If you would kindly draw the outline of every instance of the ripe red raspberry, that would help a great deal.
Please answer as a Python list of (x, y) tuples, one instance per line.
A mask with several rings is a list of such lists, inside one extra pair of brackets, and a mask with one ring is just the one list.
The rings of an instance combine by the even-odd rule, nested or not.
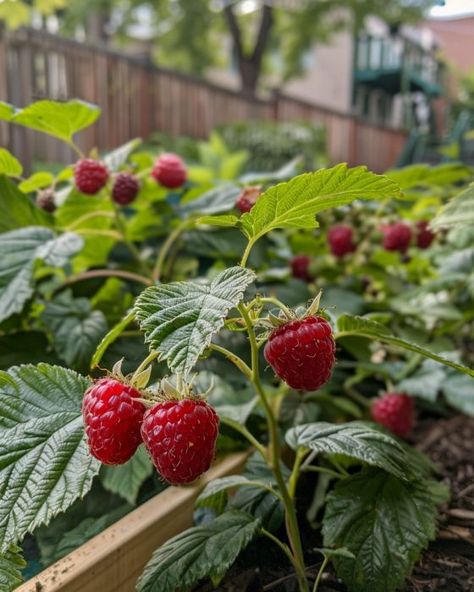
[(116, 176), (112, 190), (112, 197), (115, 202), (120, 205), (128, 205), (134, 200), (139, 191), (140, 187), (139, 183), (135, 176), (128, 173), (121, 173)]
[(371, 412), (374, 421), (384, 426), (398, 436), (403, 437), (409, 435), (413, 428), (414, 420), (414, 408), (413, 399), (404, 393), (388, 393), (377, 399), (372, 403)]
[(141, 442), (140, 427), (145, 409), (144, 405), (136, 400), (142, 395), (138, 390), (111, 377), (98, 380), (87, 390), (84, 396), (82, 409), (86, 433), (91, 454), (103, 463), (111, 465), (123, 464), (132, 457)]
[(44, 189), (46, 190), (41, 190), (37, 192), (36, 199), (36, 205), (47, 212), (51, 213), (56, 210), (56, 207), (53, 190), (49, 189)]
[(250, 211), (257, 201), (262, 192), (261, 186), (250, 186), (243, 189), (241, 193), (238, 197), (235, 204), (242, 214)]
[(74, 176), (77, 189), (84, 194), (93, 195), (97, 193), (106, 185), (109, 175), (108, 171), (105, 165), (97, 160), (86, 158), (77, 162), (74, 168)]
[(402, 253), (405, 253), (409, 246), (412, 236), (412, 232), (410, 228), (407, 224), (400, 222), (386, 226), (382, 228), (384, 235), (383, 245), (386, 251), (398, 251)]
[(264, 356), (277, 375), (293, 389), (310, 391), (318, 389), (330, 379), (335, 361), (335, 344), (331, 327), (325, 319), (319, 316), (311, 316), (298, 320), (292, 320), (280, 326), (271, 333), (264, 349)]
[(292, 277), (308, 282), (312, 281), (313, 278), (310, 272), (309, 268), (311, 261), (311, 257), (304, 255), (299, 255), (294, 257), (291, 261)]
[(421, 220), (417, 222), (416, 227), (416, 242), (417, 246), (421, 249), (425, 249), (429, 247), (434, 239), (436, 235), (429, 229), (429, 225), (428, 221)]
[(187, 179), (187, 170), (185, 165), (181, 158), (177, 155), (172, 153), (164, 153), (159, 156), (155, 163), (151, 173), (152, 177), (160, 184), (165, 187), (171, 189), (177, 188), (183, 185)]
[(341, 257), (354, 251), (356, 247), (353, 241), (353, 232), (351, 227), (346, 225), (337, 225), (330, 228), (327, 237), (330, 249), (334, 256)]
[(214, 457), (216, 441), (218, 434), (219, 419), (214, 409), (203, 400), (191, 398), (180, 399), (158, 403), (146, 412), (144, 418), (141, 430), (142, 438), (159, 473), (169, 483), (175, 485), (188, 483), (193, 481), (203, 473), (208, 470)]

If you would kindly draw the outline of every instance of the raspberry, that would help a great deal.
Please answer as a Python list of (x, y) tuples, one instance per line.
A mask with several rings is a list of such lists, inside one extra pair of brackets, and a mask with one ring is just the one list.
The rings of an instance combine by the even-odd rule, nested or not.
[(188, 483), (193, 481), (203, 473), (208, 470), (214, 457), (216, 441), (218, 433), (219, 419), (215, 411), (204, 400), (189, 398), (178, 400), (171, 400), (158, 403), (146, 412), (144, 418), (141, 430), (142, 438), (159, 473), (169, 483), (175, 485)]
[(311, 257), (304, 255), (299, 255), (294, 257), (291, 261), (292, 276), (295, 278), (300, 279), (304, 281), (309, 282), (313, 279), (311, 274), (309, 270), (309, 266), (311, 262)]
[(160, 184), (165, 187), (171, 189), (177, 188), (181, 186), (186, 182), (187, 176), (187, 170), (185, 165), (181, 158), (177, 155), (172, 153), (164, 153), (159, 156), (155, 163), (151, 173), (152, 177)]
[(109, 175), (107, 168), (102, 162), (87, 158), (77, 162), (74, 168), (74, 176), (77, 189), (84, 194), (93, 195), (97, 193), (106, 185)]
[(262, 193), (261, 186), (250, 186), (245, 188), (244, 188), (238, 197), (235, 204), (242, 214), (250, 211), (255, 204), (259, 197)]
[(113, 378), (104, 378), (97, 381), (86, 391), (82, 406), (85, 429), (91, 454), (103, 463), (111, 465), (123, 464), (131, 458), (141, 443), (140, 427), (145, 409), (144, 405), (136, 400), (142, 394), (137, 390)]
[(404, 393), (387, 393), (381, 397), (375, 400), (372, 405), (371, 410), (372, 417), (374, 421), (384, 426), (397, 435), (401, 437), (407, 436), (412, 430), (414, 422), (414, 408), (413, 399)]
[(47, 212), (51, 213), (56, 210), (56, 207), (53, 190), (49, 189), (46, 189), (38, 192), (36, 196), (36, 205)]
[(309, 391), (318, 389), (330, 379), (335, 361), (335, 344), (331, 327), (325, 319), (319, 316), (310, 316), (299, 320), (292, 320), (280, 326), (271, 333), (264, 349), (264, 356), (277, 375), (295, 390), (305, 390)]
[(411, 229), (407, 224), (400, 222), (386, 226), (382, 228), (384, 235), (383, 245), (386, 251), (398, 251), (402, 253), (405, 253), (410, 243), (412, 235)]
[(327, 237), (330, 249), (334, 256), (341, 257), (354, 251), (356, 247), (353, 242), (353, 232), (351, 227), (346, 225), (337, 225), (330, 228)]
[(436, 235), (429, 229), (428, 225), (428, 221), (421, 220), (417, 222), (416, 227), (417, 231), (416, 234), (416, 242), (417, 246), (421, 249), (425, 249), (429, 247), (434, 239)]
[(134, 200), (140, 188), (139, 182), (133, 175), (126, 173), (119, 173), (116, 178), (112, 190), (112, 197), (115, 202), (120, 205), (128, 205)]

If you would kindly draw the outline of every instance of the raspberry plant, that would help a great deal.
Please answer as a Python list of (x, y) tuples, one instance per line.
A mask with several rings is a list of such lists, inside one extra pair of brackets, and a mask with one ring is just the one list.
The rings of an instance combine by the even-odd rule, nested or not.
[[(19, 583), (22, 561), (18, 545), (26, 535), (49, 523), (87, 493), (99, 473), (105, 488), (132, 501), (152, 467), (140, 444), (142, 440), (162, 479), (177, 484), (190, 482), (206, 471), (213, 459), (218, 430), (238, 436), (253, 452), (242, 475), (213, 480), (202, 490), (196, 505), (212, 513), (212, 518), (175, 537), (154, 553), (136, 587), (141, 592), (169, 592), (190, 588), (205, 577), (217, 584), (252, 539), (265, 536), (286, 557), (302, 592), (316, 591), (328, 560), (351, 591), (389, 592), (400, 587), (424, 547), (435, 537), (437, 506), (446, 494), (432, 479), (430, 462), (387, 429), (405, 436), (412, 421), (412, 399), (427, 373), (438, 377), (432, 400), (442, 391), (449, 404), (468, 412), (469, 398), (461, 394), (474, 372), (443, 349), (409, 339), (416, 329), (439, 321), (439, 307), (409, 326), (402, 321), (414, 317), (396, 281), (422, 277), (414, 298), (431, 296), (439, 288), (429, 260), (417, 257), (410, 227), (393, 204), (405, 203), (404, 213), (423, 238), (418, 247), (425, 250), (427, 226), (419, 223), (420, 187), (431, 174), (440, 185), (438, 198), (442, 204), (447, 185), (464, 180), (470, 173), (454, 167), (433, 171), (416, 167), (384, 176), (343, 165), (295, 176), (294, 164), (272, 174), (256, 174), (201, 187), (176, 154), (155, 158), (139, 150), (140, 141), (133, 141), (107, 155), (82, 155), (72, 136), (97, 120), (99, 109), (76, 100), (62, 104), (42, 100), (21, 110), (1, 103), (0, 118), (58, 137), (78, 153), (78, 164), (55, 175), (44, 171), (23, 179), (21, 164), (6, 149), (0, 152), (0, 190), (2, 194), (0, 285), (0, 316), (4, 337), (24, 355), (0, 375), (0, 583), (9, 591)], [(430, 228), (453, 228), (458, 241), (472, 213), (472, 186), (449, 202)], [(306, 533), (321, 508), (308, 508), (305, 518), (298, 504), (298, 486), (310, 476), (319, 477), (318, 490), (325, 498), (322, 527), (315, 530), (323, 546), (318, 548)], [(346, 299), (348, 283), (366, 279), (374, 310), (334, 313), (338, 293)], [(404, 405), (373, 404), (374, 423), (370, 421), (370, 401), (355, 388), (366, 379), (383, 375), (386, 389)], [(291, 260), (295, 279), (286, 293), (271, 286), (266, 258), (285, 258), (288, 274)], [(387, 252), (381, 247), (380, 223), (405, 226), (405, 239)], [(341, 228), (340, 211), (354, 218), (352, 226), (345, 223), (342, 239), (316, 242), (314, 228)], [(344, 284), (320, 294), (319, 287), (333, 274), (336, 257)], [(324, 558), (319, 574), (310, 582), (306, 565), (318, 554)], [(90, 299), (80, 295), (79, 285), (106, 279)], [(203, 260), (180, 259), (179, 246), (183, 237), (188, 248)], [(282, 417), (295, 400), (300, 410), (287, 426)], [(457, 281), (464, 282), (472, 271), (457, 260)], [(452, 265), (454, 255), (447, 245), (436, 256)], [(451, 295), (462, 308), (464, 293), (455, 287)], [(219, 404), (212, 390), (231, 395)], [(258, 181), (258, 192), (245, 193), (245, 187)], [(211, 372), (219, 364), (226, 364), (220, 375)], [(389, 306), (398, 299), (399, 317)], [(216, 264), (204, 267), (205, 260), (215, 258)], [(345, 396), (330, 390), (332, 382)], [(409, 253), (418, 265), (410, 268)], [(242, 194), (253, 203), (242, 205)], [(40, 363), (27, 357), (39, 354)]]

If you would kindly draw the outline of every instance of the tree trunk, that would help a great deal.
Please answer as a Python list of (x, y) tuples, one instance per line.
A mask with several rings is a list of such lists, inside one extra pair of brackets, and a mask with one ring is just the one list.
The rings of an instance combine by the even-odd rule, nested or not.
[(233, 42), (236, 58), (237, 56), (242, 91), (251, 96), (255, 96), (262, 71), (262, 67), (264, 54), (267, 47), (273, 25), (273, 10), (271, 6), (265, 5), (262, 11), (262, 16), (255, 46), (250, 56), (244, 54), (240, 28), (236, 17), (233, 11), (232, 5), (226, 5), (224, 11), (228, 26)]

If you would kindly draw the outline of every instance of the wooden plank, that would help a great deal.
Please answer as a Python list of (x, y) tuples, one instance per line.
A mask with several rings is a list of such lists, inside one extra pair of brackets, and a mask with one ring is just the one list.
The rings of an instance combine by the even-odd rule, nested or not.
[(136, 579), (151, 556), (154, 550), (170, 538), (192, 525), (194, 501), (205, 484), (211, 480), (227, 475), (239, 473), (242, 469), (248, 456), (248, 452), (231, 454), (218, 461), (197, 483), (186, 487), (170, 487), (133, 511), (110, 527), (18, 588), (15, 592), (134, 592)]

